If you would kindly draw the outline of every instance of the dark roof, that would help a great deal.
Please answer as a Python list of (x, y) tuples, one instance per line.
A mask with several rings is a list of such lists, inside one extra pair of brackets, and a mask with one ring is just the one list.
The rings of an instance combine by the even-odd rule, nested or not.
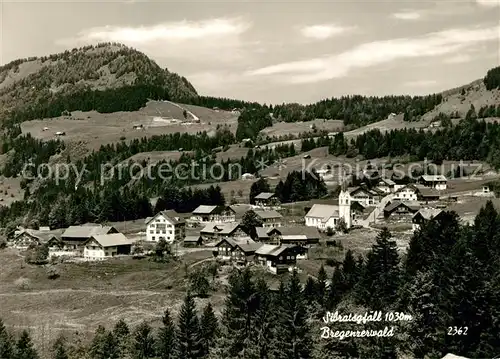
[(255, 214), (262, 219), (283, 218), (282, 217), (282, 215), (276, 211), (274, 210), (264, 210), (266, 211), (254, 210)]
[(197, 242), (201, 240), (201, 236), (199, 235), (196, 235), (192, 236), (187, 236), (184, 238), (184, 242)]
[(439, 209), (431, 208), (422, 208), (416, 213), (415, 213), (414, 217), (418, 216), (419, 214), (423, 218), (427, 220), (431, 220), (431, 219), (436, 217), (442, 213), (443, 213), (443, 210)]
[(423, 186), (415, 186), (421, 197), (439, 197), (440, 195), (439, 191), (435, 189)]
[(389, 204), (384, 208), (384, 212), (391, 212), (397, 208), (401, 206), (403, 206), (407, 208), (411, 211), (415, 211), (415, 212), (419, 210), (420, 206), (417, 202), (410, 202), (394, 201)]

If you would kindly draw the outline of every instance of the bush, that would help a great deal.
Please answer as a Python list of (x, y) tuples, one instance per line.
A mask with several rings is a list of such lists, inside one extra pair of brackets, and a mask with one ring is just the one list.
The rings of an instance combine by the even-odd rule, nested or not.
[(337, 261), (331, 258), (327, 258), (329, 259), (326, 259), (325, 264), (330, 267), (335, 267), (337, 265)]
[(335, 230), (334, 232), (333, 228), (329, 227), (326, 230), (326, 232), (327, 236), (331, 236), (330, 237), (334, 235), (335, 234)]
[(60, 277), (60, 272), (57, 267), (53, 266), (48, 266), (46, 270), (48, 279), (54, 280)]
[(5, 249), (7, 246), (7, 241), (4, 239), (0, 239), (0, 250), (3, 249)]
[(48, 257), (49, 251), (47, 246), (45, 245), (41, 245), (36, 247), (28, 249), (27, 254), (25, 259), (28, 264), (42, 265), (48, 263)]

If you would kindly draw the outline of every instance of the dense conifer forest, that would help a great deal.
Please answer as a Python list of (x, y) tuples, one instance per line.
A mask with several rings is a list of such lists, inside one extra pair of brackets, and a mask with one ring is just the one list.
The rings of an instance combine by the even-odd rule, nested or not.
[[(233, 270), (227, 283), (225, 303), (220, 314), (216, 314), (210, 304), (198, 306), (192, 293), (188, 293), (176, 319), (166, 308), (159, 328), (154, 329), (146, 322), (131, 328), (123, 320), (97, 329), (90, 344), (83, 346), (62, 337), (51, 343), (54, 359), (155, 358), (202, 358), (219, 359), (240, 358), (299, 359), (350, 358), (383, 359), (404, 356), (411, 358), (440, 358), (450, 352), (472, 358), (492, 358), (499, 354), (500, 320), (500, 217), (490, 201), (481, 210), (471, 225), (460, 224), (457, 214), (452, 211), (430, 221), (412, 236), (406, 256), (400, 255), (393, 235), (386, 229), (382, 229), (370, 251), (363, 258), (348, 250), (342, 263), (336, 266), (330, 277), (322, 266), (315, 278), (309, 277), (306, 283), (301, 283), (296, 272), (284, 279), (278, 287), (270, 289), (259, 273), (250, 268)], [(0, 358), (38, 359), (36, 350), (27, 331), (13, 333), (0, 321)], [(357, 315), (382, 310), (382, 321), (368, 322), (324, 322), (327, 312)], [(389, 336), (349, 336), (346, 332), (382, 333), (387, 325)]]

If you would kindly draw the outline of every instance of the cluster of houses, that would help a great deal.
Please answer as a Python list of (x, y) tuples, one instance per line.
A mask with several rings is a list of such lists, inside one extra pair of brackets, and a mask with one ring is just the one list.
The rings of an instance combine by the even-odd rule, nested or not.
[[(154, 243), (164, 240), (168, 243), (183, 243), (184, 247), (199, 246), (209, 243), (214, 247), (214, 255), (218, 260), (241, 264), (253, 263), (261, 265), (276, 274), (296, 266), (296, 261), (307, 257), (308, 249), (319, 242), (323, 231), (335, 230), (342, 224), (347, 229), (357, 226), (367, 227), (376, 222), (404, 221), (412, 224), (412, 229), (416, 230), (425, 222), (442, 215), (443, 209), (438, 204), (444, 197), (440, 194), (448, 187), (445, 176), (424, 176), (420, 177), (417, 184), (399, 185), (389, 179), (380, 179), (376, 185), (369, 187), (365, 184), (355, 187), (342, 186), (337, 203), (315, 204), (310, 208), (304, 218), (304, 225), (288, 225), (280, 213), (280, 204), (274, 193), (261, 193), (255, 197), (255, 205), (239, 204), (229, 206), (201, 205), (188, 216), (182, 215), (172, 210), (159, 211), (156, 215), (145, 220), (145, 235), (139, 239)], [(49, 248), (49, 255), (64, 255), (81, 257), (91, 260), (96, 260), (131, 254), (134, 241), (128, 238), (113, 227), (96, 224), (87, 224), (79, 226), (72, 226), (60, 232), (41, 227), (38, 231), (23, 229), (16, 233), (12, 242), (17, 248), (27, 248), (34, 245), (46, 244)], [(257, 227), (251, 237), (242, 226), (242, 218), (251, 209), (263, 225)], [(198, 234), (186, 235), (187, 230)]]

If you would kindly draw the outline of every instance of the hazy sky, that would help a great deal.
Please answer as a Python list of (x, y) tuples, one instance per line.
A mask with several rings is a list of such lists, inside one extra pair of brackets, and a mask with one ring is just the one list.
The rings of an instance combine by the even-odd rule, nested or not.
[(187, 77), (201, 94), (227, 97), (271, 103), (292, 102), (309, 103), (328, 97), (350, 94), (383, 95), (388, 94), (423, 94), (455, 87), (483, 77), (488, 69), (500, 64), (500, 0), (424, 1), (296, 1), (245, 1), (239, 0), (215, 1), (81, 1), (0, 1), (0, 63), (6, 63), (17, 58), (50, 54), (86, 44), (111, 41), (123, 43), (146, 53), (160, 65)]

